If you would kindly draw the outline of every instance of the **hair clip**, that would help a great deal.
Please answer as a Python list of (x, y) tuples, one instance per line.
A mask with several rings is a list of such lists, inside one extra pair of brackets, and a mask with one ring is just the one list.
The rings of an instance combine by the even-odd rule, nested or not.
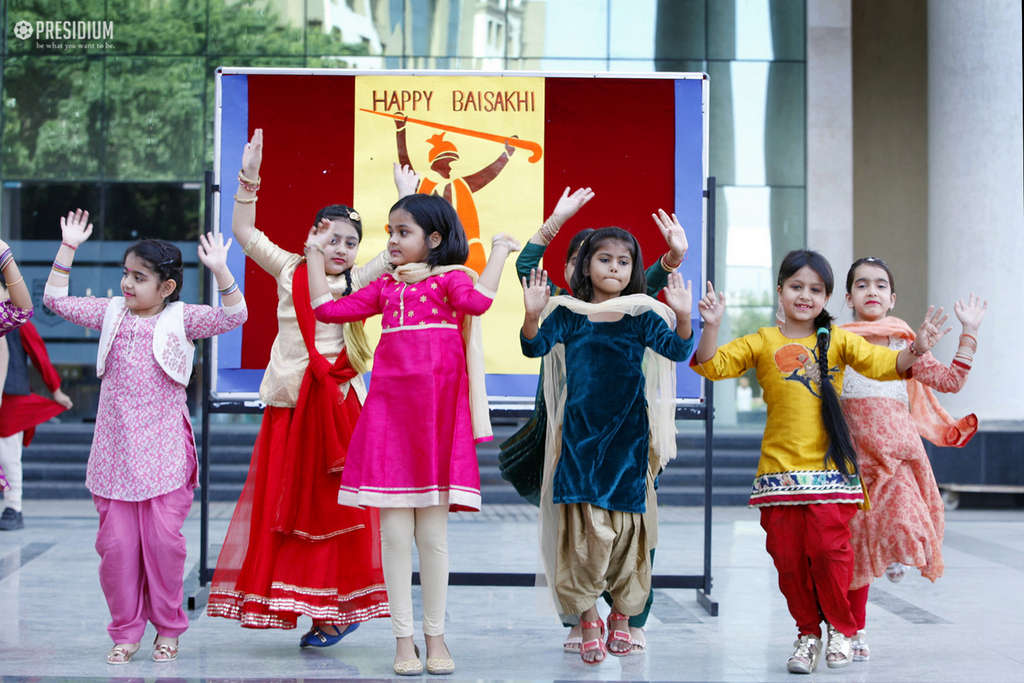
[(359, 215), (355, 210), (350, 208), (349, 210), (349, 214), (348, 215), (349, 219), (356, 221), (361, 221), (361, 219)]

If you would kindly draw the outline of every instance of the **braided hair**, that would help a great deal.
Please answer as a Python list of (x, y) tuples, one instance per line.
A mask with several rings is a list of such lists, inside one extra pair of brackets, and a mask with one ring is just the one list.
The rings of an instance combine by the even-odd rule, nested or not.
[(124, 259), (133, 254), (141, 260), (156, 274), (160, 285), (169, 280), (173, 280), (175, 284), (175, 290), (165, 298), (165, 303), (172, 303), (179, 300), (183, 282), (184, 268), (180, 249), (170, 242), (162, 239), (143, 239), (129, 246), (124, 254)]
[[(824, 307), (814, 320), (814, 325), (817, 329), (815, 355), (820, 376), (821, 416), (830, 444), (824, 461), (827, 468), (830, 460), (845, 477), (855, 475), (858, 471), (854, 446), (838, 395), (833, 385), (828, 358), (833, 318)], [(779, 287), (803, 267), (809, 267), (821, 277), (825, 286), (826, 296), (831, 296), (834, 285), (833, 272), (829, 263), (821, 254), (810, 250), (796, 250), (788, 253), (781, 264), (778, 279)]]

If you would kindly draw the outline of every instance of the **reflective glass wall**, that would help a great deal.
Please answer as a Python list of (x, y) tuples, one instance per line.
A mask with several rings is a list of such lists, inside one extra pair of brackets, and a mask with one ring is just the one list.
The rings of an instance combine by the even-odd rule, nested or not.
[[(140, 234), (175, 240), (192, 259), (191, 296), (199, 296), (193, 244), (201, 225), (203, 171), (213, 166), (214, 71), (219, 65), (374, 69), (413, 68), (611, 72), (704, 71), (711, 77), (710, 168), (718, 183), (718, 287), (730, 295), (729, 338), (773, 323), (774, 273), (784, 252), (805, 245), (805, 10), (803, 0), (146, 0), (0, 0), (5, 30), (1, 45), (0, 163), (2, 233), (28, 265), (38, 301), (59, 232), (57, 218), (71, 207), (90, 208), (100, 229), (76, 264), (76, 278), (87, 278), (97, 294), (117, 286), (117, 264), (126, 245)], [(81, 415), (92, 414), (94, 339), (40, 311), (35, 320), (62, 369)], [(716, 384), (719, 423), (762, 424), (757, 383), (750, 377), (750, 392), (735, 381)]]

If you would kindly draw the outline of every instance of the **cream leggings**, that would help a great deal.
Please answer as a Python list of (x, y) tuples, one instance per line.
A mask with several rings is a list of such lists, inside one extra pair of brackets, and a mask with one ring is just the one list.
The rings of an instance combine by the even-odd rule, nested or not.
[(449, 569), (447, 538), (448, 505), (423, 508), (380, 508), (380, 515), (383, 570), (391, 614), (393, 632), (396, 637), (413, 636), (412, 577), (412, 546), (414, 538), (418, 550), (423, 609), (423, 634), (434, 636), (443, 634)]

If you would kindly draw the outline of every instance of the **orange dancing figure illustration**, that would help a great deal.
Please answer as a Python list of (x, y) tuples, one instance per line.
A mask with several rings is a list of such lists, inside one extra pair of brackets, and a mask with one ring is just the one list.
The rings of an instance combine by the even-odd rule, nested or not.
[[(453, 142), (444, 139), (445, 132), (439, 132), (426, 140), (432, 145), (427, 159), (432, 170), (444, 179), (443, 184), (425, 177), (421, 182), (417, 194), (434, 194), (442, 197), (453, 205), (462, 223), (469, 242), (469, 255), (465, 265), (478, 273), (482, 272), (486, 257), (480, 235), (480, 222), (473, 194), (497, 178), (516, 149), (506, 139), (504, 152), (486, 167), (469, 175), (452, 177), (452, 163), (460, 159), (458, 149)], [(399, 164), (413, 170), (407, 147), (406, 134), (407, 117), (400, 112), (395, 117)]]

